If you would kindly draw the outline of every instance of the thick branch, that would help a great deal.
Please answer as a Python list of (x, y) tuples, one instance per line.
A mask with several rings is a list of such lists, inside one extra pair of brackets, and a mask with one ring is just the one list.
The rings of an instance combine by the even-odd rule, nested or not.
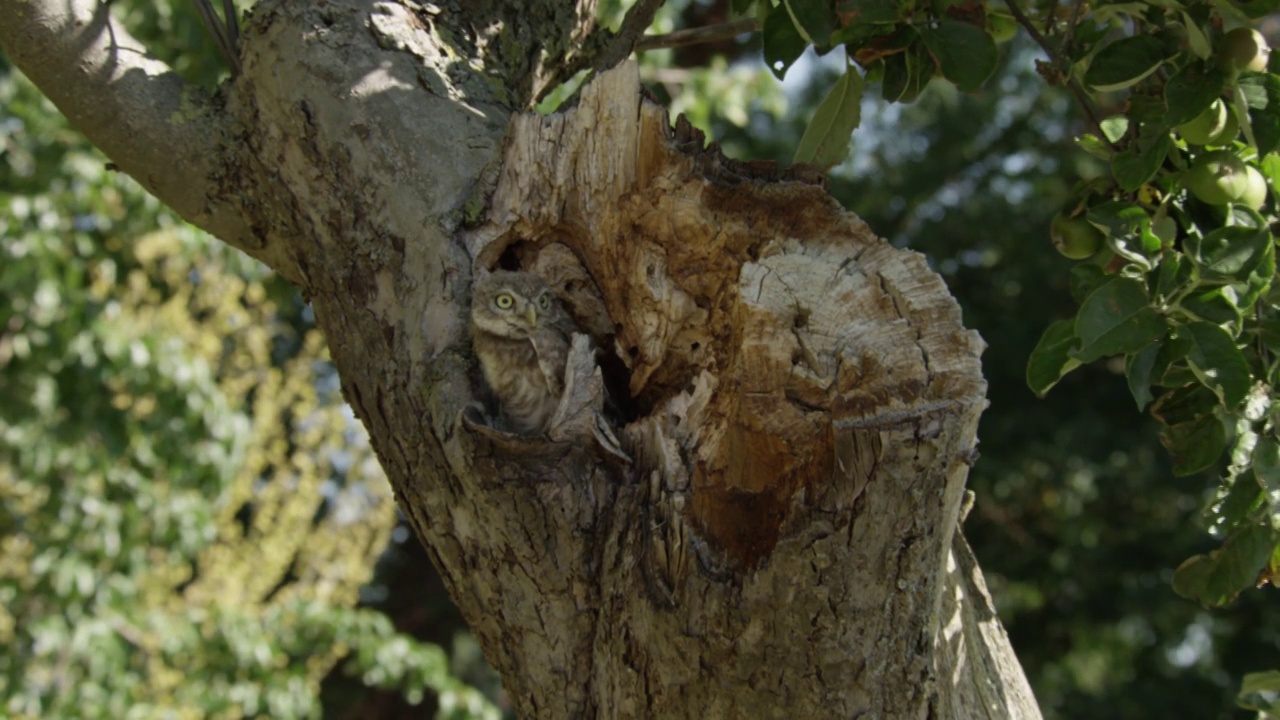
[(250, 232), (234, 208), (213, 206), (208, 202), (223, 156), (223, 144), (230, 127), (204, 91), (181, 80), (167, 65), (147, 56), (146, 49), (112, 18), (107, 4), (92, 0), (0, 0), (0, 46), (9, 57), (96, 147), (100, 148), (112, 161), (185, 219), (274, 265), (262, 248), (254, 248)]

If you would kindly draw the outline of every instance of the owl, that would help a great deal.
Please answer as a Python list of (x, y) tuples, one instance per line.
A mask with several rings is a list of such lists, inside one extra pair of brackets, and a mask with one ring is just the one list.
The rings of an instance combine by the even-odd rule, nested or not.
[(547, 432), (564, 390), (565, 365), (576, 326), (546, 281), (533, 273), (502, 271), (485, 272), (481, 270), (475, 283), (472, 301), (472, 329), (473, 345), (487, 383), (497, 396), (504, 416), (513, 430), (526, 434), (539, 434)]

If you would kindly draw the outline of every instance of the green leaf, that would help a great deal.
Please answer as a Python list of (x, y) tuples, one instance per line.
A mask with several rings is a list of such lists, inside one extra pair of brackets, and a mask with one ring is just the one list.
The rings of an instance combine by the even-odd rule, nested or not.
[(943, 18), (933, 27), (920, 27), (919, 33), (942, 75), (953, 83), (963, 92), (975, 92), (992, 73), (998, 60), (998, 53), (994, 40), (979, 27), (964, 22)]
[(1201, 60), (1208, 60), (1213, 54), (1211, 43), (1201, 28), (1201, 24), (1194, 19), (1191, 15), (1184, 11), (1181, 14), (1184, 21), (1183, 25), (1187, 33), (1187, 43), (1193, 54)]
[(1249, 673), (1244, 676), (1241, 686), (1236, 698), (1236, 702), (1239, 707), (1269, 714), (1261, 717), (1270, 717), (1280, 714), (1280, 671), (1272, 670), (1261, 672)]
[(1198, 319), (1210, 322), (1216, 325), (1231, 323), (1238, 327), (1242, 319), (1242, 311), (1237, 307), (1238, 297), (1233, 287), (1227, 286), (1215, 288), (1183, 298), (1179, 303), (1180, 307)]
[(1185, 66), (1165, 84), (1165, 99), (1167, 106), (1167, 122), (1171, 125), (1179, 125), (1194, 119), (1207, 109), (1222, 93), (1226, 79), (1224, 74), (1215, 63), (1192, 62)]
[(1275, 150), (1280, 143), (1280, 77), (1269, 73), (1243, 75), (1239, 80), (1239, 88), (1249, 107), (1248, 117), (1253, 133), (1259, 155), (1265, 155)]
[(825, 0), (783, 0), (783, 5), (802, 38), (819, 48), (828, 48), (835, 25), (835, 19), (830, 3)]
[(1087, 216), (1089, 222), (1102, 229), (1112, 236), (1121, 236), (1138, 232), (1142, 228), (1150, 225), (1150, 217), (1145, 208), (1130, 202), (1116, 200), (1099, 204), (1089, 208)]
[(1236, 286), (1240, 293), (1237, 305), (1243, 309), (1250, 307), (1261, 297), (1269, 291), (1276, 276), (1275, 243), (1268, 243), (1262, 252), (1262, 259), (1250, 274), (1243, 287)]
[(1100, 91), (1109, 92), (1130, 87), (1156, 71), (1167, 56), (1164, 43), (1153, 35), (1138, 35), (1122, 38), (1101, 49), (1093, 58), (1084, 76), (1084, 83)]
[(778, 79), (782, 79), (791, 65), (801, 56), (809, 44), (800, 34), (786, 10), (782, 8), (775, 8), (769, 13), (764, 22), (762, 33), (763, 50), (766, 63), (771, 71)]
[(1075, 334), (1081, 341), (1082, 347), (1073, 354), (1078, 361), (1089, 362), (1104, 357), (1138, 352), (1165, 334), (1167, 329), (1165, 320), (1158, 314), (1147, 296), (1145, 287), (1140, 281), (1117, 277), (1098, 288), (1083, 303), (1075, 323)]
[(1026, 373), (1026, 379), (1028, 386), (1037, 396), (1042, 397), (1063, 377), (1072, 370), (1080, 366), (1080, 362), (1071, 357), (1070, 352), (1077, 344), (1074, 332), (1074, 320), (1067, 319), (1052, 323), (1045, 331), (1029, 358)]
[[(1184, 477), (1210, 468), (1218, 461), (1226, 447), (1226, 434), (1221, 422), (1214, 414), (1204, 414), (1183, 422), (1162, 427), (1159, 434), (1160, 441), (1170, 454), (1173, 465), (1172, 469), (1175, 476)], [(1153, 413), (1162, 408), (1158, 404)]]
[(1106, 274), (1103, 268), (1097, 264), (1091, 262), (1075, 263), (1070, 272), (1069, 281), (1070, 294), (1077, 303), (1082, 303), (1096, 289), (1110, 280), (1112, 276)]
[(915, 100), (936, 71), (936, 66), (922, 43), (916, 37), (903, 52), (884, 57), (885, 71), (882, 87), (883, 96), (887, 101), (908, 103)]
[(1237, 226), (1219, 228), (1203, 237), (1189, 236), (1184, 243), (1185, 253), (1199, 268), (1204, 279), (1232, 280), (1243, 282), (1266, 260), (1272, 244), (1270, 233), (1264, 228), (1253, 228)]
[(1113, 143), (1119, 142), (1127, 133), (1129, 126), (1129, 119), (1123, 115), (1116, 115), (1104, 119), (1100, 122), (1099, 126), (1107, 140)]
[(751, 8), (755, 4), (756, 0), (732, 0), (731, 6), (735, 14), (742, 15), (746, 15)]
[(1251, 459), (1253, 473), (1265, 494), (1263, 496), (1271, 502), (1270, 509), (1273, 521), (1280, 517), (1280, 446), (1277, 442), (1275, 437), (1269, 434), (1264, 434), (1257, 442)]
[(1270, 189), (1273, 194), (1280, 195), (1280, 155), (1272, 152), (1263, 157), (1259, 164), (1260, 170), (1267, 181)]
[(1158, 298), (1167, 298), (1181, 292), (1182, 286), (1190, 281), (1192, 273), (1192, 264), (1184, 261), (1184, 256), (1176, 253), (1170, 253), (1161, 259), (1155, 292)]
[(1178, 331), (1180, 336), (1189, 338), (1192, 343), (1187, 355), (1187, 359), (1192, 369), (1203, 384), (1211, 390), (1228, 409), (1236, 407), (1244, 398), (1250, 386), (1252, 377), (1246, 360), (1230, 334), (1224, 328), (1209, 322), (1192, 322)]
[(1082, 150), (1093, 157), (1109, 162), (1113, 151), (1109, 146), (1096, 136), (1088, 133), (1076, 137), (1075, 141)]
[(1245, 2), (1238, 5), (1239, 9), (1247, 16), (1251, 19), (1258, 19), (1274, 13), (1280, 10), (1280, 0), (1250, 0), (1249, 2)]
[(1125, 151), (1116, 153), (1111, 159), (1111, 170), (1121, 188), (1131, 192), (1139, 188), (1153, 177), (1164, 162), (1172, 143), (1169, 133), (1163, 129), (1157, 133), (1147, 132), (1145, 127), (1138, 141)]
[[(1172, 335), (1164, 339), (1152, 371), (1153, 384), (1171, 388), (1179, 388), (1175, 392), (1193, 390), (1203, 395), (1209, 403), (1207, 412), (1217, 406), (1217, 399), (1207, 389), (1200, 385), (1190, 370), (1185, 367), (1185, 358), (1190, 346), (1190, 340)], [(1168, 393), (1161, 397), (1161, 402), (1167, 402), (1170, 397)]]
[(1253, 525), (1231, 534), (1221, 548), (1206, 555), (1196, 555), (1184, 562), (1174, 573), (1172, 588), (1181, 595), (1209, 607), (1222, 607), (1232, 602), (1242, 590), (1252, 586), (1267, 563), (1275, 543), (1272, 531), (1265, 526)]
[(837, 80), (817, 108), (797, 147), (794, 163), (808, 163), (826, 168), (834, 166), (843, 161), (849, 152), (851, 132), (859, 125), (861, 105), (865, 81), (852, 65), (847, 65), (845, 73)]
[(1153, 400), (1150, 388), (1157, 359), (1164, 343), (1158, 341), (1135, 354), (1129, 355), (1126, 359), (1126, 368), (1125, 372), (1129, 389), (1137, 405), (1139, 411), (1144, 410)]
[(1229, 530), (1235, 528), (1248, 518), (1252, 513), (1262, 506), (1265, 496), (1262, 488), (1253, 472), (1247, 470), (1229, 479), (1230, 485), (1220, 500), (1216, 502), (1212, 509), (1213, 516), (1217, 527)]

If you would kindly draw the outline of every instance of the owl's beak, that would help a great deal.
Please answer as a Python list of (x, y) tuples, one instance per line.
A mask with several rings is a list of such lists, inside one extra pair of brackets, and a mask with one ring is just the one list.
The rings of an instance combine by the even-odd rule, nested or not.
[(530, 304), (527, 308), (525, 315), (528, 322), (531, 326), (536, 326), (537, 322), (537, 310), (534, 305)]

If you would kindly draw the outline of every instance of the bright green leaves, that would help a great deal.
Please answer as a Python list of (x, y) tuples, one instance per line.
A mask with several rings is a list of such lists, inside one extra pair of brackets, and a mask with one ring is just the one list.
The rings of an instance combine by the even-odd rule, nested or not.
[(995, 42), (987, 32), (971, 24), (943, 18), (934, 26), (926, 26), (918, 29), (920, 37), (936, 64), (943, 77), (955, 84), (962, 92), (975, 92), (995, 69), (998, 58)]
[(1138, 35), (1120, 38), (1101, 49), (1092, 60), (1084, 76), (1084, 83), (1102, 92), (1110, 92), (1129, 88), (1155, 72), (1169, 56), (1163, 41), (1152, 35)]
[(833, 86), (818, 107), (797, 147), (795, 161), (826, 167), (835, 166), (848, 155), (851, 134), (860, 122), (861, 103), (865, 81), (851, 65)]

